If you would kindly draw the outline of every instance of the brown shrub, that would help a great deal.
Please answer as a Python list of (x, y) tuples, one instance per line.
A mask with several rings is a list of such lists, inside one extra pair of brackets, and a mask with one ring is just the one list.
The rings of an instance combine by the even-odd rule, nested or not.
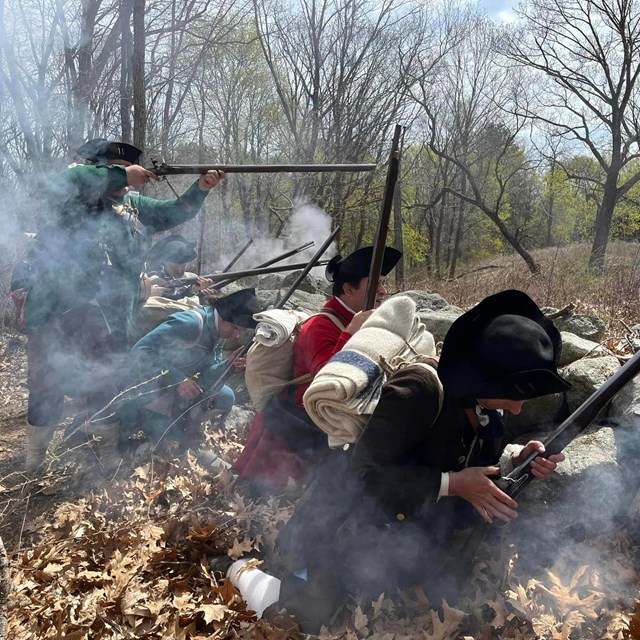
[(413, 273), (406, 281), (404, 289), (418, 288), (441, 294), (450, 303), (466, 309), (488, 295), (510, 288), (519, 289), (529, 294), (539, 305), (561, 308), (570, 303), (575, 305), (577, 313), (599, 316), (607, 325), (607, 334), (612, 335), (626, 334), (630, 326), (640, 322), (640, 243), (614, 242), (609, 245), (604, 272), (598, 275), (588, 269), (590, 246), (585, 244), (534, 251), (532, 256), (540, 266), (540, 271), (537, 275), (530, 272), (522, 259), (517, 255), (484, 260), (461, 266), (459, 275), (453, 280), (437, 279), (421, 273)]

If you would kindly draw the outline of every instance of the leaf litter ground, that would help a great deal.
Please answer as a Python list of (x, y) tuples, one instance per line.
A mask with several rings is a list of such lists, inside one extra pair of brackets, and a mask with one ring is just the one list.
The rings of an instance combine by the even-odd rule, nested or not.
[[(4, 335), (0, 340), (0, 406), (4, 407), (0, 418), (5, 436), (0, 447), (0, 533), (10, 554), (13, 587), (9, 603), (9, 638), (24, 640), (95, 640), (139, 638), (193, 640), (238, 638), (276, 640), (307, 638), (285, 612), (270, 612), (265, 619), (257, 620), (234, 587), (210, 563), (211, 558), (237, 558), (250, 553), (268, 570), (277, 530), (289, 519), (294, 503), (290, 495), (254, 500), (237, 490), (229, 471), (216, 475), (199, 465), (193, 454), (151, 458), (135, 467), (125, 466), (112, 478), (102, 477), (92, 447), (80, 441), (54, 458), (43, 481), (30, 482), (20, 472), (24, 452), (25, 377), (24, 347), (19, 338)], [(420, 589), (397, 594), (383, 594), (374, 602), (347, 602), (342, 622), (319, 633), (324, 640), (404, 640), (578, 638), (640, 640), (638, 553), (624, 529), (560, 549), (552, 565), (532, 573), (529, 563), (521, 563), (517, 541), (509, 540), (509, 527), (493, 533), (480, 549), (471, 576), (457, 603), (432, 603)], [(209, 447), (231, 462), (241, 450), (251, 412), (239, 409), (236, 422), (223, 433), (209, 433)]]

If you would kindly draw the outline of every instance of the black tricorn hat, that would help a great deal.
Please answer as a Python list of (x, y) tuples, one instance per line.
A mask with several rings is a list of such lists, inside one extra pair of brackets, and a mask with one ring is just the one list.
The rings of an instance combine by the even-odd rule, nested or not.
[(213, 304), (220, 317), (224, 320), (238, 326), (246, 328), (255, 328), (257, 324), (252, 315), (262, 311), (262, 307), (257, 297), (256, 297), (254, 288), (243, 289), (221, 298), (217, 299)]
[(108, 164), (108, 160), (123, 160), (135, 164), (142, 153), (140, 149), (130, 144), (122, 142), (110, 141), (100, 138), (90, 140), (77, 149), (76, 153), (88, 161), (100, 164)]
[(534, 301), (522, 291), (508, 290), (486, 298), (454, 322), (445, 337), (438, 367), (438, 374), (448, 394), (460, 400), (493, 399), (526, 400), (567, 390), (571, 385), (558, 375), (557, 366), (561, 350), (561, 335), (550, 319), (546, 318)]
[(197, 256), (196, 243), (190, 241), (178, 234), (173, 234), (162, 239), (155, 244), (149, 251), (147, 255), (147, 261), (151, 264), (161, 264), (168, 262), (180, 264), (186, 264), (194, 260)]
[[(369, 276), (370, 267), (373, 255), (373, 246), (369, 246), (357, 250), (345, 257), (338, 255), (334, 256), (329, 262), (326, 267), (325, 274), (326, 279), (330, 282), (349, 282), (358, 280)], [(396, 265), (402, 256), (402, 252), (390, 247), (386, 246), (384, 252), (381, 275), (386, 276)]]

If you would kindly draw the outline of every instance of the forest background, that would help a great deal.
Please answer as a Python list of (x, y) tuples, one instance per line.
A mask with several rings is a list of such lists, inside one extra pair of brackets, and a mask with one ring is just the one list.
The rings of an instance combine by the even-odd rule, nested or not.
[[(378, 171), (358, 174), (233, 175), (208, 203), (187, 235), (200, 238), (200, 265), (216, 265), (239, 249), (249, 237), (277, 238), (298, 202), (313, 202), (330, 214), (332, 226), (340, 225), (339, 248), (343, 253), (372, 241), (379, 213), (393, 125), (403, 125), (401, 174), (396, 194), (391, 243), (406, 253), (396, 278), (400, 287), (411, 272), (451, 281), (473, 260), (515, 254), (532, 274), (541, 272), (534, 250), (585, 242), (589, 249), (584, 274), (603, 272), (609, 240), (636, 241), (640, 234), (639, 131), (640, 11), (635, 0), (534, 0), (517, 8), (514, 23), (496, 25), (477, 5), (391, 0), (0, 0), (0, 193), (3, 202), (0, 268), (6, 276), (24, 248), (23, 232), (32, 232), (47, 176), (77, 159), (72, 152), (86, 139), (99, 136), (128, 141), (144, 149), (143, 164), (156, 157), (168, 162), (241, 164), (339, 162), (376, 162)], [(149, 195), (172, 197), (165, 182)]]
[[(541, 305), (570, 303), (607, 321), (607, 345), (615, 354), (636, 350), (631, 327), (640, 317), (640, 85), (640, 0), (531, 0), (515, 9), (513, 22), (498, 25), (475, 4), (401, 0), (0, 0), (0, 347), (0, 420), (1, 532), (14, 556), (11, 624), (41, 639), (40, 626), (61, 637), (99, 637), (94, 629), (129, 630), (132, 623), (208, 628), (251, 620), (230, 591), (210, 605), (207, 567), (193, 563), (211, 552), (212, 531), (223, 531), (215, 550), (236, 557), (271, 542), (291, 508), (276, 501), (261, 505), (239, 499), (224, 476), (213, 482), (191, 460), (184, 466), (153, 466), (87, 497), (85, 487), (98, 481), (93, 453), (87, 446), (72, 449), (81, 459), (57, 457), (49, 491), (26, 489), (20, 473), (24, 456), (25, 358), (21, 341), (13, 338), (8, 287), (12, 267), (22, 256), (38, 215), (47, 214), (47, 178), (78, 159), (74, 152), (86, 139), (100, 136), (128, 141), (144, 149), (143, 165), (155, 158), (184, 164), (377, 163), (377, 171), (357, 174), (232, 174), (207, 199), (202, 212), (180, 232), (199, 241), (199, 266), (204, 271), (224, 265), (250, 238), (282, 243), (301, 202), (314, 203), (330, 216), (329, 226), (341, 226), (337, 249), (344, 253), (372, 241), (379, 216), (393, 128), (402, 124), (402, 161), (389, 242), (406, 253), (394, 275), (398, 288), (421, 287), (440, 292), (449, 302), (465, 307), (498, 290), (513, 286), (525, 290)], [(484, 567), (471, 612), (492, 604), (496, 616), (468, 623), (466, 637), (547, 637), (640, 638), (640, 607), (637, 601), (637, 545), (609, 532), (594, 541), (587, 557), (581, 545), (567, 562), (571, 573), (549, 573), (547, 587), (524, 572), (507, 577), (499, 558), (500, 583), (514, 590), (488, 604)], [(427, 602), (416, 600), (409, 614), (378, 600), (369, 619), (357, 608), (351, 630), (325, 638), (382, 637), (360, 633), (396, 611), (387, 629), (429, 637), (456, 615), (450, 637), (454, 637), (464, 613), (446, 608), (443, 623)], [(74, 576), (95, 564), (99, 549), (118, 549), (117, 581), (87, 571), (77, 587), (105, 605), (69, 596), (68, 582), (49, 576)], [(246, 440), (245, 431), (229, 429), (211, 436), (225, 459), (234, 460)], [(194, 592), (178, 599), (154, 592), (168, 581)], [(149, 196), (173, 197), (167, 181), (150, 188)], [(130, 612), (119, 605), (130, 583), (132, 596)], [(192, 180), (185, 177), (169, 180), (178, 193)], [(309, 239), (321, 239), (307, 218)], [(146, 606), (163, 613), (153, 621)], [(601, 562), (591, 557), (614, 548)], [(50, 517), (59, 506), (64, 522)], [(168, 527), (160, 541), (156, 524)]]

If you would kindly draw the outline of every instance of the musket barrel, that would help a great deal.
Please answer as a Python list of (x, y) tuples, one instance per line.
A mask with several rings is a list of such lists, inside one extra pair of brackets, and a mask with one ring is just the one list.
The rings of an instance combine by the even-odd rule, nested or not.
[(375, 169), (377, 164), (293, 164), (249, 165), (227, 165), (223, 164), (195, 165), (170, 164), (162, 162), (152, 161), (153, 166), (148, 169), (158, 176), (189, 174), (203, 174), (210, 170), (218, 170), (227, 173), (308, 173), (331, 172), (367, 172)]
[(248, 241), (236, 255), (231, 261), (222, 271), (222, 273), (228, 272), (238, 261), (244, 254), (253, 243), (254, 241), (253, 239), (249, 239)]
[[(314, 241), (310, 241), (296, 248), (279, 255), (258, 265), (255, 269), (265, 268), (299, 253), (314, 245)], [(219, 290), (223, 288), (235, 280), (230, 278), (217, 282), (212, 288)]]
[(255, 268), (260, 268), (267, 267), (273, 264), (297, 254), (315, 245), (314, 241), (310, 241), (305, 244), (284, 253), (262, 263)]
[(402, 129), (400, 125), (395, 125), (386, 181), (384, 191), (382, 207), (375, 238), (373, 253), (365, 295), (364, 310), (369, 310), (375, 307), (376, 296), (382, 268), (394, 194), (399, 173), (400, 153), (399, 148)]
[[(308, 262), (285, 265), (264, 267), (231, 272), (202, 275), (197, 277), (208, 279), (217, 282), (231, 280), (235, 280), (246, 277), (264, 275), (289, 271), (304, 269), (308, 266)], [(191, 277), (172, 280), (167, 282), (161, 286), (172, 287), (176, 287), (183, 286), (197, 282), (197, 278)], [(324, 266), (329, 262), (325, 260), (317, 262), (316, 266)]]

